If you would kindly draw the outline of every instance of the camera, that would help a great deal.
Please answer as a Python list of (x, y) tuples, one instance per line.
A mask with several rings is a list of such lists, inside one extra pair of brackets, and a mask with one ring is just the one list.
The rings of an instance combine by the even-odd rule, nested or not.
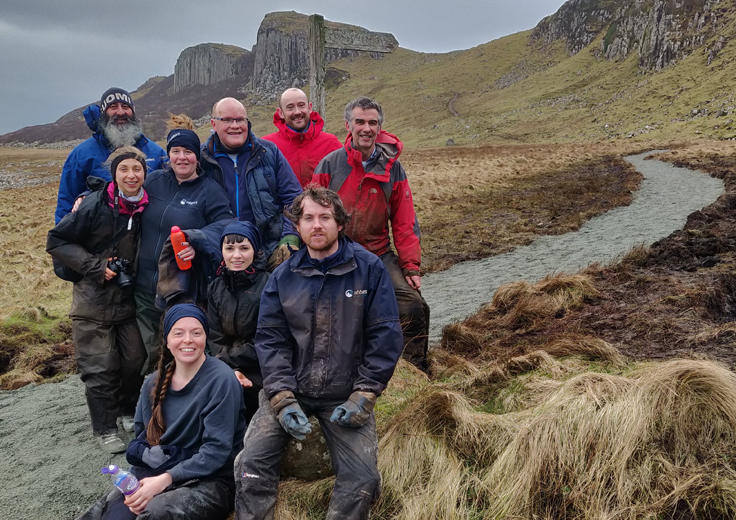
[(131, 261), (125, 259), (117, 258), (107, 264), (109, 269), (117, 274), (116, 279), (119, 287), (126, 288), (132, 285), (134, 272), (133, 265)]

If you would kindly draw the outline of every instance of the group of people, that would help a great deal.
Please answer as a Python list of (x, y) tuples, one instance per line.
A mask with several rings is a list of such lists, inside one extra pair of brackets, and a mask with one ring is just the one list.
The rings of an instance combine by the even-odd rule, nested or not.
[[(324, 123), (300, 89), (286, 90), (273, 117), (278, 131), (261, 139), (253, 134), (244, 105), (234, 98), (223, 98), (212, 107), (210, 138), (202, 144), (188, 116), (171, 116), (165, 150), (144, 137), (131, 95), (113, 87), (83, 113), (95, 135), (72, 150), (62, 172), (54, 227), (46, 242), (57, 275), (74, 283), (71, 316), (75, 357), (83, 381), (94, 434), (103, 448), (112, 453), (124, 452), (141, 487), (129, 497), (113, 490), (79, 518), (226, 518), (235, 503), (237, 519), (272, 518), (276, 502), (281, 454), (290, 438), (304, 439), (311, 430), (308, 415), (317, 417), (330, 451), (337, 480), (327, 518), (366, 518), (380, 487), (374, 407), (402, 355), (421, 370), (427, 370), (429, 309), (421, 295), (419, 228), (406, 175), (400, 163), (401, 140), (383, 130), (382, 106), (365, 96), (351, 101), (345, 108), (346, 141), (322, 131)], [(136, 436), (127, 446), (118, 435), (118, 423)], [(171, 227), (183, 230), (185, 242), (172, 244)]]

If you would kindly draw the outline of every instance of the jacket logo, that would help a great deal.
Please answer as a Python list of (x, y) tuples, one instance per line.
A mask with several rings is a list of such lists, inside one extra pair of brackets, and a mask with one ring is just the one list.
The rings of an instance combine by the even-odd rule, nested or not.
[(366, 290), (354, 290), (356, 291), (351, 290), (347, 290), (345, 293), (345, 297), (351, 298), (354, 296), (362, 296), (367, 295), (368, 291)]
[(198, 203), (198, 201), (190, 201), (186, 199), (182, 199), (180, 203), (182, 205), (197, 205)]

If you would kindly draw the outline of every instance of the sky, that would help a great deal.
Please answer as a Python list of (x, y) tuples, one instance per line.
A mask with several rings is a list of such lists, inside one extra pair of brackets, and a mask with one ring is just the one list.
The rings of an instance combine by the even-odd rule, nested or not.
[(3, 0), (0, 6), (0, 135), (27, 126), (52, 122), (73, 109), (95, 101), (111, 85), (134, 90), (152, 76), (167, 76), (173, 73), (177, 57), (185, 48), (207, 42), (232, 44), (250, 50), (256, 42), (258, 28), (266, 12), (294, 10), (306, 14), (321, 14), (327, 19), (361, 26), (374, 31), (393, 33), (402, 47), (421, 52), (444, 52), (470, 48), (507, 35), (532, 28), (544, 17), (554, 13), (565, 1), (561, 0), (377, 0), (363, 4), (348, 1), (272, 0), (157, 0)]

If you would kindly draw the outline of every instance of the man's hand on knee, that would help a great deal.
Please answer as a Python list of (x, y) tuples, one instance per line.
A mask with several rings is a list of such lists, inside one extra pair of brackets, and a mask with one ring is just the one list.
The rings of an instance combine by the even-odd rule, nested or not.
[(333, 412), (330, 418), (330, 421), (339, 425), (347, 427), (358, 428), (364, 425), (370, 416), (375, 406), (378, 397), (373, 393), (369, 392), (355, 391), (350, 396), (346, 402), (338, 406)]
[(307, 434), (311, 433), (312, 428), (306, 415), (291, 391), (281, 391), (271, 398), (270, 403), (280, 423), (286, 432), (298, 440), (305, 440)]

